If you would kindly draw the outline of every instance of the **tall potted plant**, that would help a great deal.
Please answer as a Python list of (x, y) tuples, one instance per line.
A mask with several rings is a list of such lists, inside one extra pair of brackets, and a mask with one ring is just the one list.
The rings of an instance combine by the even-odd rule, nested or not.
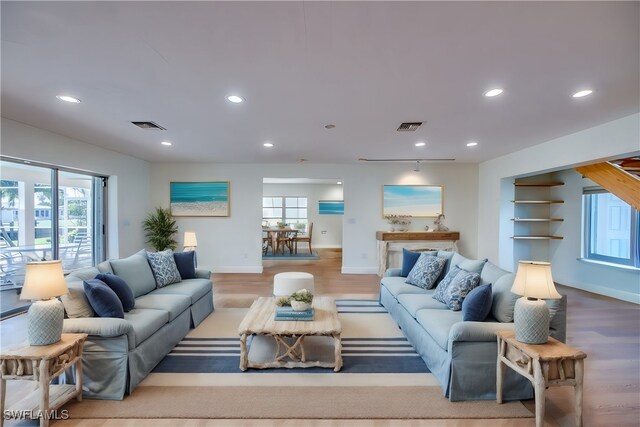
[(177, 246), (177, 241), (174, 237), (178, 230), (175, 219), (174, 220), (169, 209), (157, 207), (154, 212), (150, 213), (146, 218), (143, 223), (146, 238), (148, 243), (157, 251), (162, 251), (166, 249), (170, 249), (174, 250)]

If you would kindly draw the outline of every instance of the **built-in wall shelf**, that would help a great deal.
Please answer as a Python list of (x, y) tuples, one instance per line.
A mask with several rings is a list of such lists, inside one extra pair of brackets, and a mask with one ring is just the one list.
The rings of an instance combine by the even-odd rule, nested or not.
[(514, 232), (513, 239), (526, 241), (535, 240), (560, 240), (564, 237), (555, 235), (557, 224), (563, 221), (563, 218), (554, 217), (554, 205), (564, 204), (564, 200), (560, 200), (554, 197), (553, 187), (562, 186), (564, 182), (549, 180), (541, 180), (539, 181), (517, 181), (513, 183), (515, 188), (514, 195), (514, 200), (510, 201), (514, 204), (514, 218), (510, 219), (514, 222)]
[(564, 219), (560, 218), (515, 218), (511, 220), (513, 221), (520, 222), (549, 222), (560, 221), (564, 221)]
[(551, 187), (564, 185), (564, 182), (514, 182), (514, 186), (519, 187)]
[(513, 236), (512, 239), (517, 240), (561, 240), (564, 238), (561, 236), (554, 236), (550, 235), (548, 236), (545, 235), (541, 236)]
[(513, 200), (512, 203), (517, 204), (551, 204), (564, 203), (564, 201), (562, 200)]

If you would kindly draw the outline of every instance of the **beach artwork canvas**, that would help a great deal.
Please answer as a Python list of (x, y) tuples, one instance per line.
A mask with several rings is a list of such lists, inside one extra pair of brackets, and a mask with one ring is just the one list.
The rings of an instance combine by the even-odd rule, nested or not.
[(386, 215), (409, 215), (415, 217), (437, 217), (437, 215), (443, 213), (443, 191), (442, 186), (412, 185), (383, 185), (383, 217)]
[(229, 181), (220, 181), (216, 182), (170, 182), (170, 208), (173, 216), (204, 216), (225, 217), (229, 216)]
[(344, 213), (344, 201), (340, 200), (341, 201), (337, 201), (319, 200), (319, 214), (324, 215), (324, 214), (343, 215)]

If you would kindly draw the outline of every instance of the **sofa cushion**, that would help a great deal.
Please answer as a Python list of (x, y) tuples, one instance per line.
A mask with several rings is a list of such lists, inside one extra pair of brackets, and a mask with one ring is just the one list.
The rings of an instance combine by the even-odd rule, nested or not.
[(448, 310), (448, 307), (444, 304), (432, 298), (431, 292), (428, 294), (402, 294), (397, 297), (398, 301), (411, 316), (415, 318), (418, 311), (424, 309), (433, 309)]
[(134, 308), (135, 304), (135, 299), (132, 290), (122, 278), (113, 274), (105, 273), (97, 274), (95, 278), (103, 282), (116, 293), (122, 304), (124, 311), (127, 312)]
[(455, 253), (452, 258), (451, 263), (452, 266), (457, 266), (462, 269), (471, 272), (480, 274), (482, 270), (484, 265), (487, 261), (487, 259), (477, 260), (469, 259), (463, 256), (458, 253)]
[(170, 248), (166, 250), (157, 252), (147, 252), (148, 261), (154, 275), (157, 287), (162, 287), (171, 284), (179, 282), (182, 280), (174, 259), (173, 252)]
[(415, 318), (418, 322), (425, 330), (443, 350), (447, 351), (448, 347), (449, 334), (453, 325), (462, 321), (462, 314), (460, 311), (456, 311), (436, 309), (425, 309), (417, 311)]
[(438, 282), (444, 278), (448, 273), (449, 272), (452, 265), (451, 260), (456, 252), (439, 250), (438, 252), (437, 250), (437, 256), (440, 257), (445, 258), (447, 261), (444, 267), (440, 277), (438, 280)]
[(87, 267), (85, 268), (81, 268), (73, 271), (66, 276), (65, 275), (65, 280), (69, 282), (74, 281), (83, 281), (87, 280), (94, 279), (97, 274), (100, 274), (100, 271), (95, 267)]
[(135, 308), (124, 315), (125, 320), (126, 320), (132, 324), (135, 338), (135, 342), (133, 348), (137, 347), (148, 338), (161, 328), (165, 324), (169, 321), (169, 312), (164, 310)]
[(480, 284), (483, 285), (488, 284), (492, 284), (496, 283), (498, 279), (502, 276), (510, 273), (498, 267), (494, 264), (489, 261), (487, 261), (484, 265), (480, 274)]
[(486, 285), (481, 285), (470, 291), (462, 303), (463, 321), (476, 321), (481, 322), (485, 320), (491, 310), (492, 302), (492, 297), (491, 284), (484, 284)]
[(407, 277), (412, 269), (419, 258), (421, 254), (420, 252), (411, 251), (403, 248), (403, 254), (401, 271), (400, 276)]
[(195, 251), (187, 251), (185, 252), (174, 252), (173, 256), (180, 275), (182, 280), (191, 279), (196, 278), (195, 257)]
[(426, 253), (422, 253), (407, 277), (406, 283), (408, 283), (426, 289), (430, 289), (434, 288), (436, 281), (439, 277), (446, 262), (446, 259), (430, 255)]
[(161, 295), (152, 293), (139, 297), (136, 301), (136, 307), (146, 309), (157, 309), (167, 311), (169, 314), (169, 322), (172, 321), (191, 306), (191, 298), (186, 295)]
[(108, 273), (113, 274), (113, 269), (112, 271), (111, 265), (109, 260), (107, 260), (100, 263), (96, 266), (100, 273)]
[(398, 295), (403, 294), (426, 294), (431, 292), (421, 288), (405, 283), (406, 278), (397, 276), (391, 277), (383, 277), (381, 280), (381, 285), (383, 286), (397, 299)]
[(66, 316), (69, 318), (77, 318), (94, 317), (95, 313), (88, 300), (84, 290), (84, 285), (83, 281), (76, 278), (71, 280), (67, 278), (66, 280), (69, 293), (61, 296), (61, 300), (65, 310)]
[(133, 291), (135, 297), (144, 295), (155, 289), (156, 285), (155, 278), (147, 260), (146, 251), (142, 250), (127, 258), (114, 260), (110, 260), (111, 267), (114, 273), (123, 279)]
[(211, 281), (206, 279), (188, 279), (181, 282), (165, 286), (166, 287), (159, 288), (151, 293), (155, 295), (185, 295), (191, 297), (191, 304), (193, 304), (209, 292), (212, 288)]
[(115, 292), (103, 282), (97, 279), (92, 279), (84, 281), (84, 287), (85, 293), (90, 304), (97, 316), (101, 317), (124, 318), (124, 312), (122, 304)]
[(492, 286), (493, 300), (491, 314), (498, 322), (512, 322), (515, 303), (519, 296), (511, 292), (515, 275), (511, 273), (501, 276)]

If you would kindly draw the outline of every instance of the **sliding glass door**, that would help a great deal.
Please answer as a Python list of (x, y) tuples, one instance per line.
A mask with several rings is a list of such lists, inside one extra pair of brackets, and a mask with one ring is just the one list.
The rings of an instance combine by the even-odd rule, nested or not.
[[(0, 290), (19, 289), (24, 281), (25, 264), (30, 261), (61, 259), (66, 272), (82, 267), (95, 265), (103, 260), (106, 252), (104, 232), (105, 216), (104, 200), (107, 178), (53, 166), (6, 160), (0, 161)], [(17, 307), (5, 307), (12, 299), (8, 293), (2, 292), (2, 316)]]

